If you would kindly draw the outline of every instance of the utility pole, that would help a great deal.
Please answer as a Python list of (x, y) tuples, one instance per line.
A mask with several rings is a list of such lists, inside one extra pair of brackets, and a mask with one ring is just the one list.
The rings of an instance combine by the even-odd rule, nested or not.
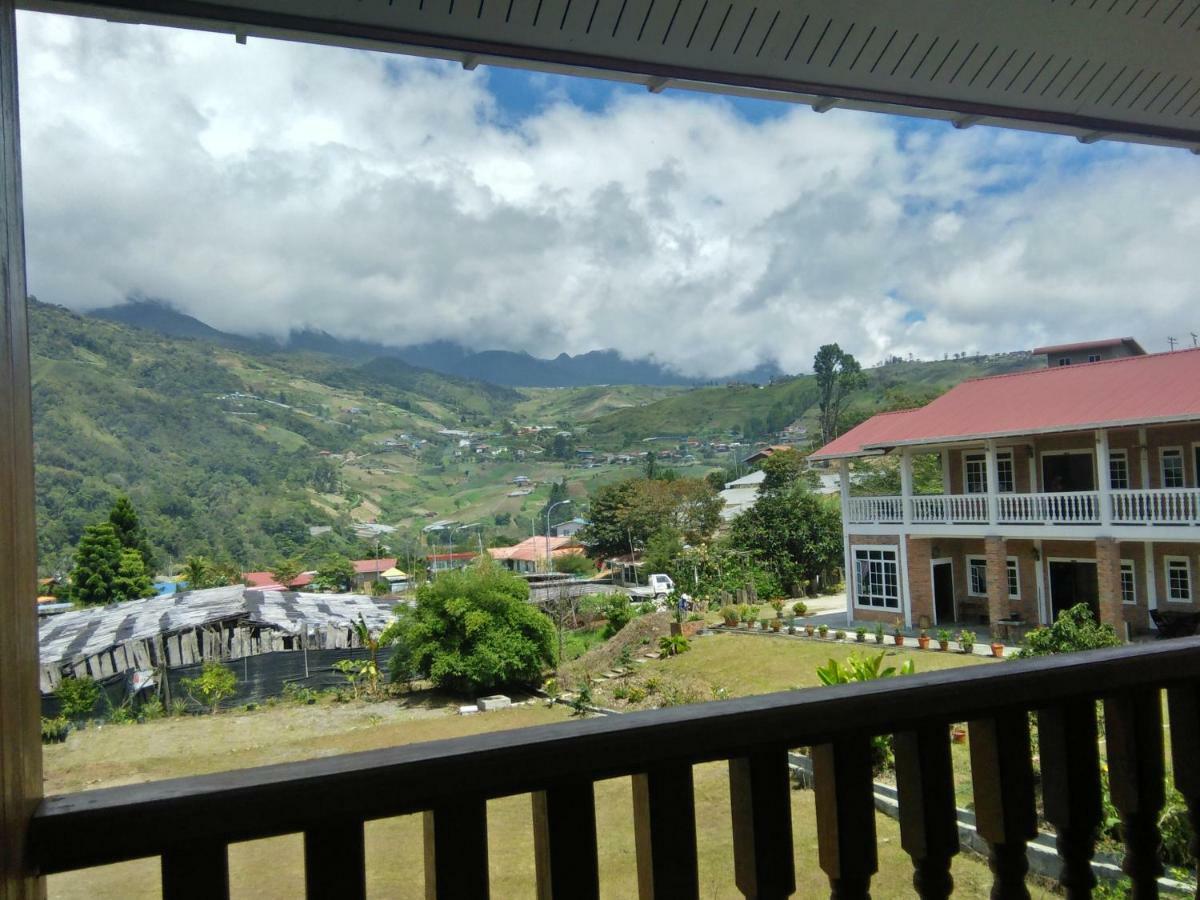
[(1194, 332), (1189, 332), (1193, 342), (1193, 347), (1200, 346), (1200, 335), (1193, 331)]
[(563, 505), (571, 504), (573, 500), (567, 499), (553, 504), (547, 509), (546, 518), (546, 532), (545, 537), (546, 545), (547, 572), (553, 572), (553, 561), (549, 544), (550, 520), (552, 511), (557, 507)]
[(1173, 352), (1178, 341), (1175, 337), (1169, 336), (1167, 339), (1170, 349)]

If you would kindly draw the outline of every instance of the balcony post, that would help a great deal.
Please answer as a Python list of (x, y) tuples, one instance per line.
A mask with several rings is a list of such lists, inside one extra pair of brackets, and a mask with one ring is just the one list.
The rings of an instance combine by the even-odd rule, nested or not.
[(1108, 433), (1107, 429), (1096, 429), (1095, 434), (1095, 450), (1097, 474), (1097, 482), (1099, 490), (1099, 516), (1101, 526), (1105, 528), (1111, 527), (1113, 519), (1111, 492), (1111, 472), (1109, 460), (1110, 456)]
[(999, 501), (998, 478), (995, 440), (988, 440), (985, 449), (987, 493), (988, 523), (993, 526), (998, 525), (999, 515)]
[(844, 580), (846, 600), (846, 622), (848, 626), (853, 623), (854, 595), (854, 574), (851, 555), (849, 526), (850, 490), (850, 463), (848, 459), (844, 458), (839, 461), (839, 483), (842, 517), (843, 547), (844, 563)]
[(0, 0), (0, 660), (0, 793), (0, 899), (23, 900), (44, 896), (45, 884), (29, 872), (27, 835), (30, 822), (42, 794), (42, 758), (39, 731), (40, 701), (39, 697), (36, 613), (32, 601), (36, 579), (36, 553), (33, 484), (33, 452), (23, 230), (17, 70), (17, 50), (14, 0)]
[(902, 523), (906, 533), (909, 529), (912, 519), (913, 473), (911, 452), (906, 448), (901, 450), (900, 468), (902, 510)]

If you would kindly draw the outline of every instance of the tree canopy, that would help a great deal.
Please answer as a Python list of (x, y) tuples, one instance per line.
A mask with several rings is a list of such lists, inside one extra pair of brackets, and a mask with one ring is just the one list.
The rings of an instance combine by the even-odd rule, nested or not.
[(803, 484), (794, 484), (791, 488), (761, 496), (755, 505), (733, 520), (730, 530), (730, 543), (775, 574), (784, 588), (794, 594), (840, 564), (842, 560), (841, 515), (837, 504), (810, 492)]
[(664, 527), (674, 529), (686, 543), (695, 544), (709, 539), (719, 524), (723, 501), (710, 483), (703, 479), (684, 478), (673, 480), (633, 478), (600, 487), (591, 499), (589, 514), (590, 524), (580, 531), (580, 537), (593, 557), (602, 558), (630, 552), (631, 544), (636, 548), (645, 547), (652, 535)]
[(848, 394), (865, 386), (865, 377), (858, 362), (852, 355), (841, 350), (837, 343), (822, 345), (814, 358), (813, 369), (819, 391), (820, 428), (823, 443), (827, 443), (837, 436), (839, 422)]
[(465, 570), (444, 573), (418, 589), (416, 607), (400, 615), (385, 636), (398, 645), (392, 666), (393, 679), (410, 680), (415, 672), (422, 674), (441, 687), (463, 692), (482, 692), (508, 685), (535, 685), (541, 682), (543, 671), (554, 661), (554, 631), (549, 619), (528, 602), (528, 583), (484, 558)]

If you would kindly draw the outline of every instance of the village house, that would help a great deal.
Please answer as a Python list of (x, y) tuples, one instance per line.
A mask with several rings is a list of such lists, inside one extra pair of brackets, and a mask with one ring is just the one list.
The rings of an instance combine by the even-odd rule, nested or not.
[[(1150, 631), (1157, 623), (1196, 610), (1200, 533), (1200, 349), (1147, 355), (1131, 339), (1050, 348), (1047, 368), (966, 381), (922, 408), (876, 415), (815, 452), (813, 459), (840, 461), (849, 620), (901, 620), (909, 626), (980, 622), (1002, 637), (1017, 637), (1032, 625), (1051, 623), (1063, 610), (1084, 602), (1123, 635)], [(848, 479), (850, 460), (887, 456), (899, 457), (900, 493), (894, 496), (854, 496)], [(940, 462), (940, 493), (918, 493), (914, 488), (914, 459), (936, 453)], [(1081, 366), (1075, 362), (1106, 353), (1110, 357)]]
[(493, 559), (512, 571), (523, 574), (527, 574), (549, 571), (548, 559), (558, 559), (568, 556), (583, 555), (583, 549), (571, 536), (553, 537), (535, 536), (526, 539), (511, 547), (489, 548), (487, 552)]

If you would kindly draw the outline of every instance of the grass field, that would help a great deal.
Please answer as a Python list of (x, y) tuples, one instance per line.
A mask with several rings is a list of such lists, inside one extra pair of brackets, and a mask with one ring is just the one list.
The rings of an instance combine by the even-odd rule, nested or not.
[[(110, 726), (72, 735), (66, 744), (46, 748), (46, 791), (53, 793), (276, 762), (538, 724), (565, 723), (567, 712), (539, 704), (464, 718), (448, 712), (445, 698), (427, 695), (411, 703), (283, 705), (249, 713), (175, 719), (138, 726)], [(725, 765), (709, 764), (695, 768), (695, 795), (702, 898), (740, 898), (733, 886), (731, 817)], [(422, 826), (418, 815), (371, 822), (366, 829), (368, 892), (371, 897), (423, 898)], [(530, 800), (526, 795), (489, 802), (490, 861), (494, 898), (534, 897), (534, 871)], [(289, 898), (303, 895), (302, 840), (298, 835), (233, 845), (229, 850), (233, 898)], [(607, 898), (636, 897), (636, 875), (629, 778), (600, 781), (596, 787), (602, 895)], [(146, 859), (49, 878), (49, 897), (64, 900), (135, 900), (158, 897), (158, 860)], [(808, 790), (791, 792), (798, 896), (826, 895), (829, 887), (817, 864), (813, 796)], [(912, 897), (911, 863), (900, 847), (897, 823), (885, 817), (877, 817), (880, 869), (871, 894), (880, 900)], [(956, 897), (987, 897), (991, 878), (984, 861), (965, 854), (955, 861)], [(1034, 885), (1034, 897), (1052, 896)]]

